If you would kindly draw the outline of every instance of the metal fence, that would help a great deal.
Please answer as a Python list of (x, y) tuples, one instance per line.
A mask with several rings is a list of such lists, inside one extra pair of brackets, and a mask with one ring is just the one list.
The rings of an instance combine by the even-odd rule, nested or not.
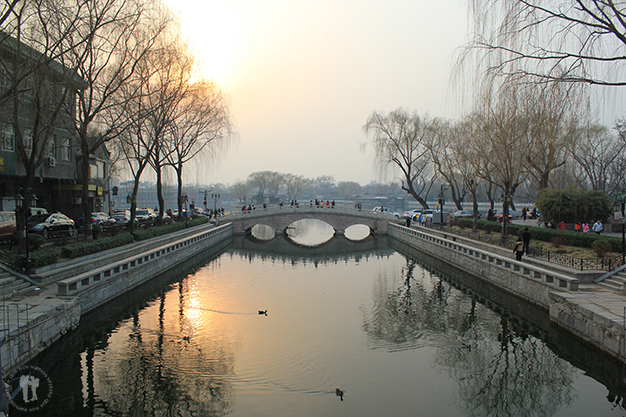
[[(555, 264), (579, 270), (598, 270), (611, 271), (624, 264), (622, 254), (618, 255), (612, 258), (594, 258), (588, 259), (575, 257), (561, 253), (548, 251), (537, 247), (530, 247), (528, 256)], [(509, 239), (503, 240), (499, 235), (483, 234), (473, 232), (470, 230), (460, 229), (453, 232), (453, 233), (461, 236), (512, 249), (515, 242)], [(448, 227), (439, 225), (434, 225), (431, 227), (450, 233), (451, 231)]]

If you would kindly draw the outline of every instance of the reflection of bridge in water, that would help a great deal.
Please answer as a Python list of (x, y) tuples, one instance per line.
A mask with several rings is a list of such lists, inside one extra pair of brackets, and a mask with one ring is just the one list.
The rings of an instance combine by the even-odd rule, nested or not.
[(255, 225), (266, 225), (273, 229), (277, 236), (285, 233), (288, 227), (296, 221), (308, 219), (315, 219), (329, 224), (335, 231), (336, 236), (343, 235), (347, 228), (354, 225), (364, 225), (370, 228), (371, 235), (387, 235), (387, 222), (398, 220), (392, 215), (351, 208), (320, 208), (304, 206), (295, 207), (285, 206), (265, 209), (257, 209), (246, 213), (240, 212), (228, 214), (222, 221), (233, 222), (233, 231), (235, 235), (247, 235)]
[(273, 240), (259, 240), (248, 234), (248, 236), (234, 236), (233, 241), (233, 249), (246, 251), (257, 257), (274, 259), (291, 262), (317, 263), (334, 262), (348, 260), (358, 260), (372, 256), (389, 256), (395, 251), (389, 248), (386, 236), (376, 237), (372, 236), (360, 241), (352, 241), (341, 235), (336, 235), (328, 241), (318, 246), (309, 246), (298, 244), (284, 235), (277, 235)]

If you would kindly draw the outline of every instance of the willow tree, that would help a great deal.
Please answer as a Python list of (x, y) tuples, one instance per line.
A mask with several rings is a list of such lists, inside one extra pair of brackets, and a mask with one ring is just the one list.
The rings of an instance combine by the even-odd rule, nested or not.
[(546, 82), (568, 82), (614, 86), (625, 86), (626, 82), (621, 70), (626, 61), (626, 3), (607, 0), (470, 0), (469, 12), (475, 35), (468, 48), (485, 52), (486, 58), (481, 59), (487, 70), (501, 75), (537, 79)]
[[(492, 179), (502, 191), (502, 201), (503, 220), (508, 217), (509, 206), (512, 205), (514, 195), (517, 188), (529, 175), (526, 164), (532, 144), (529, 137), (529, 130), (530, 122), (526, 106), (526, 97), (514, 88), (504, 87), (497, 91), (487, 91), (483, 97), (482, 104), (472, 116), (472, 122), (475, 126), (479, 135), (479, 142), (476, 150), (480, 152), (480, 159), (486, 162), (484, 169), (489, 172)], [(506, 238), (506, 219), (503, 223), (502, 236)]]
[(375, 155), (375, 163), (379, 173), (384, 176), (391, 168), (399, 169), (401, 173), (402, 189), (409, 194), (425, 208), (428, 208), (426, 198), (436, 176), (436, 172), (433, 168), (428, 145), (433, 142), (434, 131), (428, 118), (421, 118), (416, 112), (412, 114), (401, 108), (386, 114), (372, 112), (363, 128), (366, 134), (371, 138)]
[(178, 205), (179, 213), (182, 213), (183, 205), (183, 170), (186, 163), (197, 157), (207, 160), (215, 160), (222, 150), (223, 151), (233, 137), (231, 121), (228, 105), (225, 95), (214, 81), (203, 79), (189, 79), (184, 95), (174, 110), (170, 121), (167, 145), (169, 149), (167, 159), (169, 164), (176, 172), (178, 188)]

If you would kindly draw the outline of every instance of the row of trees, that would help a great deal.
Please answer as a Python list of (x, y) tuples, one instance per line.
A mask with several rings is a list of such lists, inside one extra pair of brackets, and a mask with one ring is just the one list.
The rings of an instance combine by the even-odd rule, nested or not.
[(457, 209), (468, 194), (477, 213), (477, 190), (483, 189), (491, 203), (501, 199), (505, 216), (515, 199), (521, 195), (535, 199), (539, 191), (548, 188), (583, 187), (615, 194), (626, 188), (626, 123), (619, 119), (611, 130), (593, 121), (589, 84), (624, 85), (621, 81), (601, 71), (600, 67), (614, 69), (624, 58), (624, 6), (612, 2), (580, 1), (472, 0), (470, 9), (475, 37), (463, 51), (456, 68), (458, 80), (474, 88), (472, 110), (458, 121), (424, 116), (401, 109), (387, 113), (373, 112), (367, 120), (364, 129), (374, 148), (378, 168), (382, 174), (392, 168), (401, 174), (402, 188), (426, 208), (426, 196), (436, 182), (446, 182)]
[[(54, 130), (61, 126), (71, 133), (77, 148), (77, 160), (83, 181), (82, 197), (85, 219), (91, 218), (87, 180), (89, 176), (89, 156), (104, 145), (131, 172), (135, 182), (132, 198), (134, 213), (137, 189), (142, 174), (148, 166), (156, 172), (158, 198), (162, 209), (161, 174), (166, 166), (175, 170), (179, 186), (179, 209), (182, 209), (182, 181), (184, 164), (199, 155), (218, 151), (231, 137), (230, 117), (223, 93), (213, 81), (204, 79), (198, 71), (193, 53), (183, 41), (172, 13), (159, 2), (145, 2), (138, 0), (6, 0), (0, 13), (0, 39), (6, 50), (14, 49), (11, 59), (3, 61), (0, 106), (12, 117), (17, 155), (25, 170), (24, 187), (32, 188), (36, 169), (44, 163), (50, 146), (54, 145)], [(91, 224), (87, 222), (87, 237), (91, 237)]]
[(371, 183), (364, 186), (352, 181), (342, 181), (336, 182), (332, 176), (322, 176), (315, 178), (307, 178), (301, 175), (287, 174), (271, 171), (258, 171), (250, 174), (245, 181), (238, 181), (230, 186), (230, 191), (242, 204), (251, 201), (257, 204), (267, 201), (272, 202), (277, 202), (284, 197), (289, 201), (305, 196), (309, 198), (323, 198), (348, 197), (366, 193), (373, 195), (379, 195), (396, 196), (400, 190), (398, 186), (394, 184)]

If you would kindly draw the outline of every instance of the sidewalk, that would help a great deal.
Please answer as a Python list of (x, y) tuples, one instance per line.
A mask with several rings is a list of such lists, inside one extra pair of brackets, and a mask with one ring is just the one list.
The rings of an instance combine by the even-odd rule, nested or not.
[[(525, 225), (529, 227), (538, 227), (538, 222), (535, 218), (534, 220), (528, 219), (525, 221), (522, 219), (518, 219), (511, 222), (514, 224), (521, 225)], [(622, 233), (620, 232), (614, 232), (607, 230), (610, 229), (611, 225), (606, 224), (604, 225), (605, 229), (602, 233), (602, 235), (607, 236), (622, 237)]]

